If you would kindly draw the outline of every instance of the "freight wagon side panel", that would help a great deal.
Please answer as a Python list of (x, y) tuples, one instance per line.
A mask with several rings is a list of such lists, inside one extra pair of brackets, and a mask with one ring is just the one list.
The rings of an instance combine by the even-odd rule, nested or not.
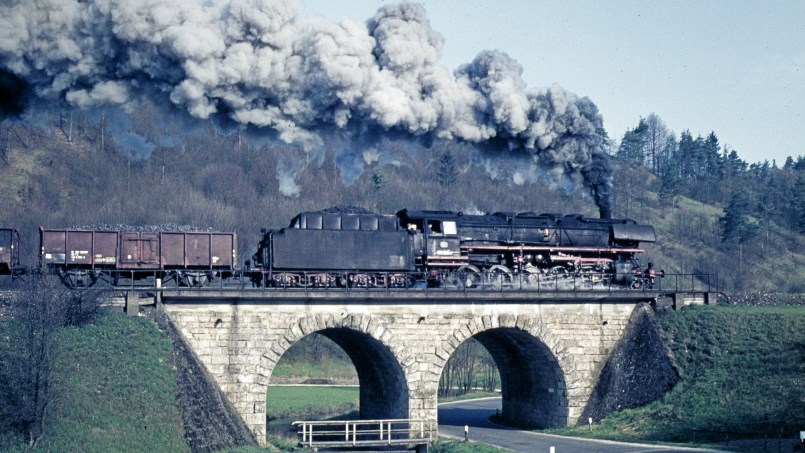
[(141, 269), (151, 270), (160, 268), (160, 256), (159, 237), (158, 233), (146, 232), (120, 232), (120, 247), (119, 268), (124, 269), (132, 269), (134, 270)]
[(272, 249), (273, 270), (326, 270), (413, 271), (413, 261), (410, 255), (409, 234), (404, 231), (387, 232), (383, 231), (308, 230), (291, 228), (287, 228), (273, 233)]
[(234, 233), (217, 233), (195, 232), (182, 233), (164, 232), (161, 235), (161, 253), (162, 265), (166, 268), (226, 269), (231, 271), (234, 267), (235, 261), (236, 238)]
[(161, 235), (161, 263), (164, 268), (181, 268), (185, 266), (185, 240), (184, 233), (169, 233), (163, 232)]
[(114, 268), (117, 263), (117, 259), (118, 231), (94, 231), (92, 258), (93, 264), (97, 267), (103, 267)]
[(18, 247), (15, 243), (16, 232), (11, 229), (0, 229), (0, 274), (10, 274), (12, 268), (18, 264), (15, 255), (17, 253)]
[(114, 267), (117, 260), (117, 232), (84, 230), (47, 230), (41, 229), (40, 234), (41, 250), (43, 263), (47, 264), (86, 268), (91, 267)]
[(44, 264), (60, 264), (62, 265), (66, 263), (66, 236), (67, 232), (63, 230), (46, 230), (42, 229), (40, 232), (41, 258)]
[(92, 231), (66, 231), (66, 264), (72, 266), (78, 266), (82, 265), (91, 266), (92, 262), (92, 256), (93, 235)]
[(210, 234), (206, 233), (187, 233), (185, 237), (186, 251), (186, 262), (188, 267), (200, 267), (209, 268), (212, 260), (210, 246)]
[(212, 233), (210, 241), (211, 247), (211, 263), (213, 267), (223, 269), (233, 270), (237, 261), (236, 255), (237, 245), (236, 235), (233, 233)]

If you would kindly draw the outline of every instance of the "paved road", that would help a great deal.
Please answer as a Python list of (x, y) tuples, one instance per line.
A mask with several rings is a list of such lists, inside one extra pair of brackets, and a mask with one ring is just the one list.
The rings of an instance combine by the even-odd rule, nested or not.
[(536, 453), (550, 453), (550, 447), (555, 447), (555, 453), (645, 453), (704, 452), (714, 453), (718, 450), (712, 450), (671, 447), (660, 447), (651, 445), (592, 440), (559, 436), (502, 428), (491, 423), (488, 418), (501, 408), (501, 398), (487, 398), (483, 399), (441, 404), (438, 411), (440, 435), (463, 439), (465, 424), (469, 427), (468, 436), (470, 441), (478, 441), (519, 452)]

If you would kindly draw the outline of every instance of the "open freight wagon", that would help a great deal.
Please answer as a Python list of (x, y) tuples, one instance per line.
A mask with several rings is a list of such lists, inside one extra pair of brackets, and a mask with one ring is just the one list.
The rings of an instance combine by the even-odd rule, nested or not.
[(174, 282), (181, 286), (205, 286), (216, 277), (227, 278), (235, 271), (237, 243), (234, 232), (103, 231), (76, 229), (48, 229), (40, 228), (41, 264), (60, 276), (67, 286), (76, 288), (93, 286), (99, 279), (104, 279), (116, 285), (146, 281), (152, 284), (152, 279), (162, 279), (164, 283)]
[(19, 260), (19, 235), (17, 231), (13, 229), (0, 229), (0, 275), (13, 275), (21, 271), (22, 267)]

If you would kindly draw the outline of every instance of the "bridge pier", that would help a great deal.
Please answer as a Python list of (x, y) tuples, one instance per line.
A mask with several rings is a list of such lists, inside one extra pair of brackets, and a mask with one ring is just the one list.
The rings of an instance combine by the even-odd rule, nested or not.
[(619, 299), (612, 294), (592, 300), (565, 300), (557, 295), (542, 298), (529, 293), (512, 298), (501, 293), (466, 295), (423, 293), (369, 295), (365, 293), (318, 295), (295, 293), (271, 296), (271, 303), (248, 294), (234, 294), (227, 298), (177, 292), (163, 295), (164, 310), (262, 445), (266, 438), (266, 394), (273, 369), (284, 353), (304, 336), (317, 332), (335, 341), (353, 361), (360, 380), (360, 419), (401, 419), (436, 421), (438, 383), (447, 360), (463, 342), (474, 336), (493, 356), (502, 377), (503, 418), (514, 424), (535, 427), (557, 427), (576, 423), (586, 406), (603, 365), (621, 336), (639, 299)]

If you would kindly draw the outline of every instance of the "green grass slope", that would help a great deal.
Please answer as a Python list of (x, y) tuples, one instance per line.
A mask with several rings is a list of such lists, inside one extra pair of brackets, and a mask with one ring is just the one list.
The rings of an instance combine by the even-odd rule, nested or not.
[(564, 433), (627, 440), (670, 442), (717, 442), (729, 438), (795, 437), (805, 424), (805, 307), (746, 307), (708, 306), (687, 308), (661, 317), (664, 338), (682, 380), (661, 399), (643, 407), (613, 414), (591, 429), (587, 426), (560, 430)]
[(189, 450), (184, 439), (181, 415), (176, 403), (177, 389), (170, 359), (171, 345), (150, 320), (143, 318), (130, 318), (118, 313), (100, 314), (95, 323), (87, 326), (63, 328), (56, 334), (51, 354), (52, 368), (48, 393), (49, 401), (45, 409), (44, 434), (33, 451), (52, 452), (133, 452), (185, 452)]

